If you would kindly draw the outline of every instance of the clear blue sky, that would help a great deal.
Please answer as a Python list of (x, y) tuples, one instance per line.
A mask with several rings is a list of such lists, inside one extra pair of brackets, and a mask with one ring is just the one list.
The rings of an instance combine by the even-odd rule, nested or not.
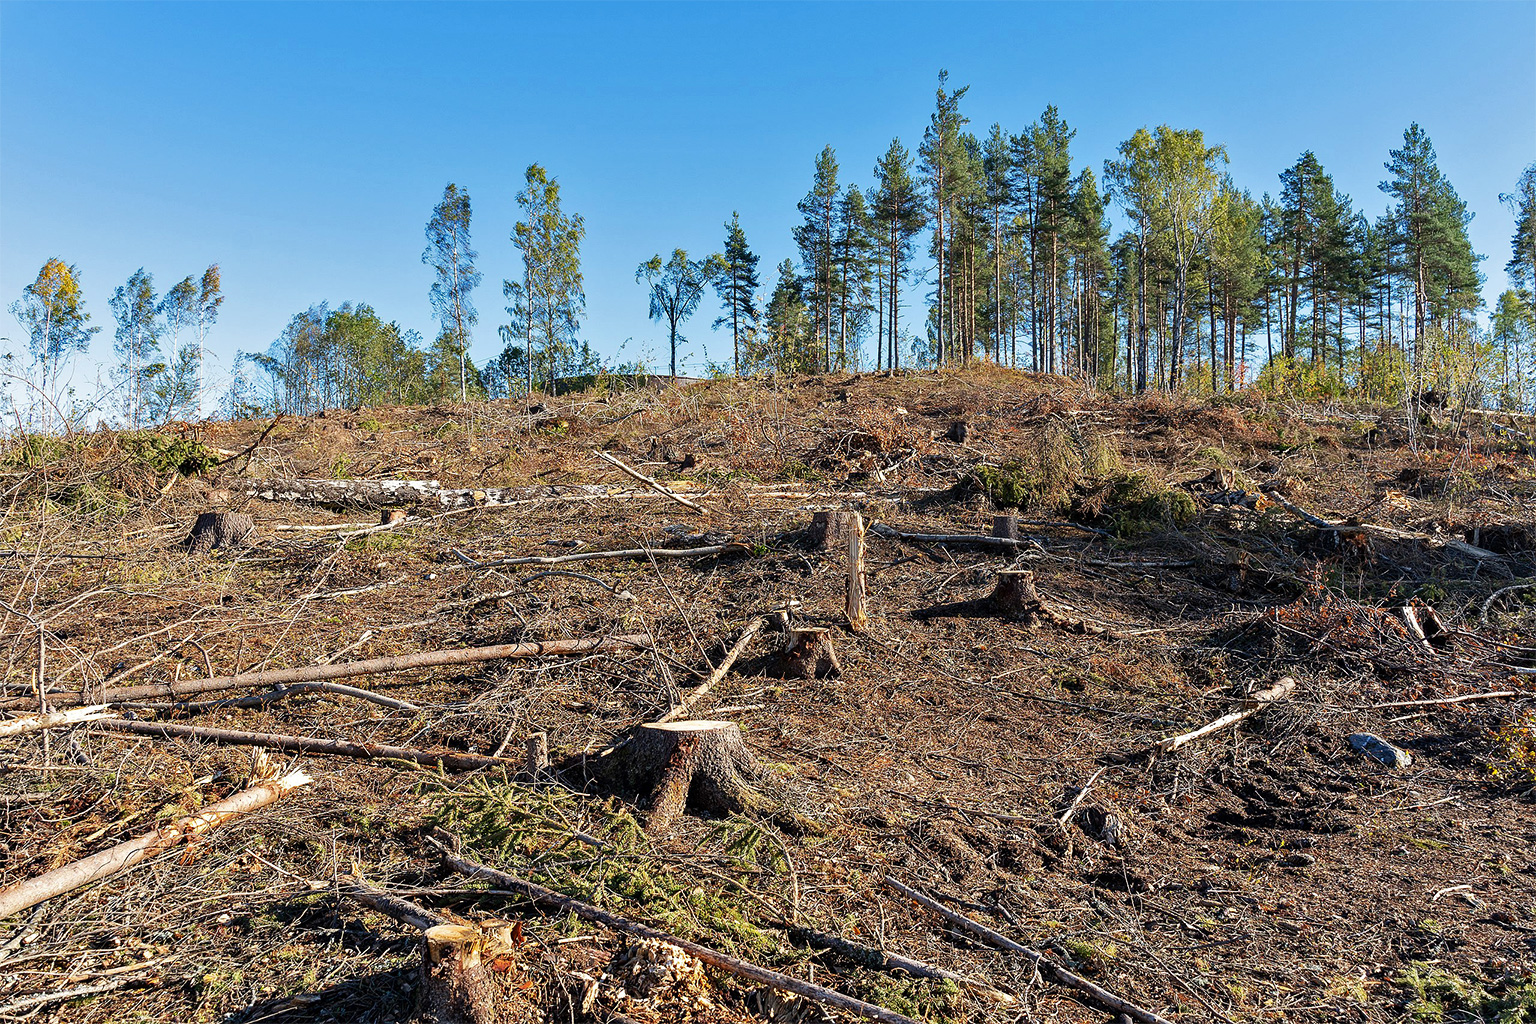
[[(775, 264), (793, 251), (790, 233), (820, 147), (834, 145), (846, 179), (867, 184), (874, 161), (894, 135), (915, 150), (932, 106), (938, 68), (971, 88), (961, 108), (981, 135), (994, 120), (1017, 132), (1052, 102), (1077, 131), (1073, 163), (1098, 168), (1138, 126), (1196, 127), (1228, 147), (1236, 180), (1257, 195), (1278, 190), (1276, 175), (1308, 147), (1366, 212), (1384, 210), (1382, 163), (1414, 119), (1431, 135), (1447, 175), (1476, 214), (1471, 231), (1493, 298), (1504, 285), (1512, 218), (1496, 199), (1536, 157), (1536, 3), (620, 4), (22, 3), (0, 2), (0, 295), (7, 306), (53, 254), (79, 265), (100, 335), (92, 357), (110, 358), (109, 292), (142, 264), (162, 287), (218, 261), (228, 299), (210, 342), (210, 359), (226, 366), (235, 350), (265, 350), (294, 313), (316, 302), (360, 301), (430, 338), (429, 269), (420, 262), (425, 223), (448, 180), (470, 190), (482, 272), (475, 358), (496, 353), (502, 278), (516, 271), (509, 235), (524, 167), (537, 160), (561, 181), (566, 209), (586, 215), (587, 339), (603, 354), (664, 356), (665, 333), (646, 319), (646, 296), (632, 276), (641, 259), (680, 246), (697, 255), (720, 248), (729, 214), (737, 209), (770, 285)], [(692, 360), (729, 357), (729, 335), (709, 331), (710, 306), (688, 324)], [(20, 335), (7, 315), (0, 335)]]

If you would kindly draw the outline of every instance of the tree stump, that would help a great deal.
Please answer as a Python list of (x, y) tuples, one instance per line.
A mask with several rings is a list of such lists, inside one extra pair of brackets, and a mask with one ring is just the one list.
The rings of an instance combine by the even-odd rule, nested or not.
[(1026, 570), (1004, 570), (999, 573), (995, 588), (987, 600), (993, 610), (1004, 617), (1030, 624), (1037, 622), (1044, 616), (1044, 604), (1034, 584), (1033, 572)]
[(867, 579), (864, 563), (864, 523), (859, 513), (853, 513), (847, 541), (848, 569), (848, 581), (846, 603), (846, 614), (850, 628), (856, 632), (861, 632), (867, 623)]
[(1016, 541), (1020, 539), (1018, 517), (1010, 515), (993, 515), (991, 535), (994, 537), (1008, 539)]
[(189, 554), (204, 554), (213, 549), (228, 549), (244, 545), (254, 531), (254, 524), (250, 514), (226, 512), (207, 512), (199, 514), (193, 525), (188, 541)]
[(621, 779), (632, 791), (643, 794), (641, 803), (647, 811), (647, 830), (663, 828), (690, 807), (714, 816), (771, 809), (771, 803), (751, 788), (747, 781), (761, 776), (735, 722), (695, 720), (643, 725), (633, 733), (629, 744), (619, 752)]
[(392, 525), (402, 521), (406, 518), (406, 514), (405, 510), (396, 508), (382, 510), (380, 518), (380, 525)]
[(538, 1012), (518, 985), (522, 974), (517, 968), (509, 929), (461, 924), (442, 924), (427, 928), (423, 935), (422, 972), (426, 1018), (438, 1024), (524, 1024), (537, 1018)]
[(525, 772), (533, 780), (540, 780), (546, 775), (549, 765), (548, 733), (542, 731), (531, 734), (525, 741)]
[(957, 444), (964, 444), (970, 436), (972, 428), (968, 422), (961, 420), (952, 423), (948, 430), (946, 435), (949, 440)]
[(842, 676), (842, 667), (832, 644), (830, 630), (823, 628), (792, 628), (785, 633), (782, 649), (770, 659), (769, 673), (782, 678), (816, 679)]
[(839, 511), (818, 511), (813, 513), (810, 530), (810, 537), (814, 549), (821, 551), (840, 550), (847, 546), (849, 536), (858, 513)]

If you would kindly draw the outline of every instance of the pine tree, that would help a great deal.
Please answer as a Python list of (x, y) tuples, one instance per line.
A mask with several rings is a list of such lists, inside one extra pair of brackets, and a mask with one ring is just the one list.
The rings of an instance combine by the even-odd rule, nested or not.
[(899, 314), (900, 284), (907, 274), (911, 256), (913, 238), (927, 222), (922, 202), (912, 175), (913, 159), (897, 138), (893, 139), (885, 154), (878, 161), (874, 170), (876, 185), (871, 198), (874, 224), (879, 234), (885, 275), (886, 300), (883, 305), (885, 319), (888, 326), (884, 332), (888, 352), (886, 366), (893, 369), (900, 365), (899, 344)]
[(929, 209), (934, 225), (934, 237), (931, 249), (937, 263), (937, 281), (933, 319), (935, 323), (934, 354), (942, 364), (947, 349), (951, 347), (954, 330), (954, 311), (946, 302), (946, 290), (951, 269), (946, 267), (946, 250), (949, 244), (946, 227), (953, 231), (951, 212), (958, 189), (953, 169), (962, 150), (961, 130), (968, 121), (959, 111), (959, 102), (968, 90), (969, 86), (946, 92), (948, 71), (940, 70), (934, 111), (918, 152), (928, 189)]
[(1153, 136), (1142, 127), (1119, 146), (1120, 160), (1105, 162), (1104, 170), (1109, 192), (1136, 225), (1136, 258), (1134, 262), (1137, 286), (1137, 300), (1134, 389), (1138, 394), (1146, 390), (1149, 367), (1149, 343), (1147, 321), (1147, 284), (1150, 238), (1157, 212), (1156, 172)]
[(841, 369), (858, 368), (858, 353), (872, 313), (872, 277), (870, 260), (872, 224), (864, 194), (857, 186), (848, 186), (839, 201), (834, 226), (833, 249), (837, 311), (838, 365)]
[(1506, 266), (1506, 271), (1519, 299), (1524, 303), (1532, 320), (1536, 322), (1536, 162), (1526, 168), (1518, 182), (1515, 193), (1500, 194), (1501, 201), (1508, 205), (1516, 218), (1516, 227), (1511, 243), (1512, 255)]
[(822, 369), (830, 371), (832, 364), (832, 321), (837, 292), (834, 268), (834, 223), (840, 190), (837, 179), (838, 166), (832, 146), (826, 146), (817, 158), (812, 188), (796, 207), (805, 219), (795, 230), (794, 238), (808, 273), (809, 289), (806, 297), (812, 313), (812, 327), (822, 354)]
[(777, 266), (779, 277), (769, 299), (764, 316), (766, 344), (760, 358), (778, 373), (813, 372), (819, 368), (808, 308), (806, 303), (804, 282), (791, 260), (786, 259)]
[(759, 317), (756, 294), (760, 284), (756, 269), (761, 259), (749, 247), (737, 213), (733, 212), (731, 223), (726, 225), (727, 235), (721, 262), (721, 272), (715, 279), (714, 286), (725, 312), (712, 326), (717, 329), (728, 324), (731, 328), (733, 343), (733, 369), (737, 376), (741, 375), (743, 337), (757, 330)]
[(983, 148), (982, 167), (986, 208), (991, 227), (990, 241), (993, 267), (991, 300), (989, 311), (992, 330), (991, 344), (992, 358), (999, 364), (1003, 363), (1004, 291), (1003, 261), (1005, 244), (1003, 224), (1012, 203), (1010, 138), (997, 123), (993, 123)]
[(434, 313), (442, 326), (437, 345), (443, 361), (459, 363), (456, 382), (461, 401), (467, 401), (471, 366), (468, 353), (471, 342), (471, 329), (478, 319), (469, 295), (482, 279), (482, 275), (475, 267), (476, 253), (470, 246), (471, 201), (468, 192), (449, 183), (426, 228), (428, 243), (421, 260), (433, 268), (437, 276), (429, 294)]

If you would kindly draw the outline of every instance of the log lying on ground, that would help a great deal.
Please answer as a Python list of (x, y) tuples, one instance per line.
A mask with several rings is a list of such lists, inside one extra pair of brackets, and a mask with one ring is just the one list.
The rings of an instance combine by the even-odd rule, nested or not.
[(282, 480), (235, 480), (229, 486), (257, 499), (368, 509), (403, 506), (424, 506), (452, 509), (497, 506), (536, 500), (581, 500), (659, 498), (663, 495), (607, 485), (536, 485), (507, 488), (445, 488), (436, 480), (352, 480), (286, 479)]
[(619, 469), (632, 478), (645, 484), (652, 489), (688, 509), (703, 514), (708, 514), (705, 509), (664, 486), (654, 479), (639, 472), (611, 454), (600, 451), (594, 451), (594, 455)]
[(943, 906), (933, 899), (887, 875), (884, 880), (888, 887), (925, 907), (951, 923), (972, 933), (998, 949), (1020, 954), (1031, 960), (1047, 980), (1082, 993), (1088, 1000), (1111, 1013), (1122, 1014), (1142, 1024), (1173, 1024), (1160, 1015), (1121, 998), (1098, 985), (1059, 966), (1039, 952), (1022, 945), (964, 915)]
[(310, 776), (297, 771), (276, 780), (259, 783), (187, 817), (105, 851), (0, 890), (0, 920), (52, 898), (127, 869), (159, 853), (202, 835), (237, 816), (273, 803), (286, 794), (311, 782)]
[[(249, 687), (274, 686), (392, 673), (443, 666), (473, 664), (487, 661), (589, 653), (645, 646), (649, 640), (645, 635), (633, 634), (609, 637), (542, 641), (434, 651), (354, 662), (247, 673), (231, 676), (184, 680), (110, 689), (98, 694), (65, 692), (49, 693), (49, 699), (56, 706), (79, 705), (89, 701), (108, 704), (170, 698)], [(27, 701), (7, 701), (0, 704), (5, 709), (27, 706)]]
[(877, 522), (869, 524), (868, 531), (887, 538), (904, 542), (991, 547), (1014, 551), (1026, 548), (1040, 550), (1040, 544), (1032, 538), (1019, 538), (973, 534), (927, 534), (901, 531)]
[(401, 760), (446, 770), (462, 771), (499, 766), (514, 771), (522, 767), (521, 760), (452, 751), (432, 751), (381, 744), (281, 734), (261, 733), (168, 723), (107, 719), (96, 724), (110, 731), (164, 738), (188, 738), (225, 745), (248, 746), (298, 753), (319, 753), (373, 760)]
[(1261, 487), (1261, 491), (1270, 499), (1314, 527), (1326, 531), (1357, 531), (1391, 540), (1415, 542), (1432, 547), (1442, 547), (1481, 561), (1500, 560), (1502, 556), (1496, 553), (1455, 538), (1441, 537), (1374, 524), (1357, 524), (1332, 521), (1316, 516), (1281, 494), (1276, 486), (1268, 484)]
[(1296, 687), (1295, 680), (1287, 675), (1268, 688), (1256, 692), (1247, 697), (1245, 709), (1221, 717), (1193, 731), (1161, 740), (1156, 746), (1159, 751), (1167, 753), (1207, 736), (1227, 728), (1256, 714), (1270, 704), (1290, 696)]
[(670, 944), (711, 966), (740, 978), (781, 991), (791, 992), (806, 999), (885, 1024), (919, 1024), (911, 1018), (880, 1006), (734, 958), (715, 950), (634, 922), (501, 871), (448, 854), (444, 859), (453, 868), (471, 878), (484, 878), (498, 887), (525, 897), (546, 910), (570, 914), (621, 932)]
[(397, 710), (413, 712), (422, 710), (419, 705), (355, 687), (329, 682), (306, 682), (279, 687), (271, 691), (246, 697), (197, 703), (180, 703), (160, 706), (168, 709), (183, 712), (195, 712), (214, 709), (261, 707), (291, 697), (309, 693), (324, 693), (355, 698), (379, 706)]
[(966, 976), (897, 954), (855, 943), (845, 939), (786, 923), (780, 922), (779, 927), (786, 931), (792, 943), (835, 953), (862, 966), (897, 974), (952, 982), (1000, 1004), (1011, 1005), (1016, 1002), (1015, 997)]
[(485, 561), (473, 560), (455, 551), (466, 567), (478, 569), (525, 565), (548, 565), (595, 560), (622, 559), (678, 558), (701, 557), (726, 553), (747, 553), (750, 549), (744, 544), (732, 542), (723, 544), (681, 549), (657, 548), (645, 548), (583, 552), (558, 556), (525, 556)]
[(67, 711), (3, 721), (0, 721), (0, 739), (33, 733), (47, 729), (71, 726), (114, 716), (117, 712), (105, 705), (94, 705), (71, 709)]
[(642, 805), (647, 811), (647, 830), (660, 830), (680, 816), (691, 801), (696, 808), (720, 817), (743, 812), (769, 812), (773, 804), (755, 791), (748, 782), (761, 776), (736, 724), (726, 721), (695, 720), (641, 725), (629, 738), (629, 742), (616, 749), (604, 771), (618, 787), (640, 795)]
[(759, 616), (747, 625), (738, 639), (709, 677), (687, 695), (672, 709), (658, 719), (655, 724), (662, 724), (673, 721), (689, 713), (695, 703), (709, 693), (713, 686), (723, 679), (744, 651), (752, 639), (767, 623), (766, 617)]

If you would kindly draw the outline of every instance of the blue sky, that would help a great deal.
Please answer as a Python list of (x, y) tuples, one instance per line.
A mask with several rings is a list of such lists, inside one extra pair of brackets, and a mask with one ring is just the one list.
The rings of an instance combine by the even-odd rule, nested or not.
[[(0, 295), (8, 306), (50, 255), (78, 264), (100, 334), (92, 358), (110, 359), (110, 291), (143, 265), (162, 287), (218, 261), (228, 300), (210, 341), (210, 360), (226, 367), (235, 350), (265, 350), (293, 314), (315, 302), (362, 302), (430, 338), (429, 269), (420, 262), (426, 219), (450, 179), (471, 192), (484, 283), (474, 296), (481, 316), (474, 354), (480, 361), (499, 351), (500, 279), (516, 271), (509, 236), (525, 166), (537, 160), (562, 182), (566, 210), (585, 215), (586, 338), (604, 355), (664, 357), (665, 331), (646, 320), (646, 293), (632, 278), (639, 261), (679, 246), (699, 255), (722, 246), (723, 224), (736, 209), (771, 285), (774, 264), (793, 253), (790, 232), (821, 146), (836, 148), (844, 180), (867, 184), (875, 160), (895, 135), (915, 150), (932, 106), (938, 68), (972, 88), (961, 106), (979, 135), (995, 120), (1015, 133), (1054, 103), (1077, 132), (1072, 157), (1096, 169), (1136, 127), (1167, 123), (1227, 144), (1236, 181), (1256, 194), (1278, 191), (1277, 175), (1309, 147), (1363, 210), (1384, 210), (1382, 163), (1414, 119), (1432, 136), (1444, 171), (1476, 214), (1471, 232), (1494, 298), (1503, 285), (1513, 219), (1496, 199), (1536, 157), (1536, 2), (1498, 3), (634, 4), (0, 3)], [(730, 356), (730, 336), (710, 331), (709, 305), (686, 326), (692, 365)], [(0, 335), (20, 335), (8, 316)]]

